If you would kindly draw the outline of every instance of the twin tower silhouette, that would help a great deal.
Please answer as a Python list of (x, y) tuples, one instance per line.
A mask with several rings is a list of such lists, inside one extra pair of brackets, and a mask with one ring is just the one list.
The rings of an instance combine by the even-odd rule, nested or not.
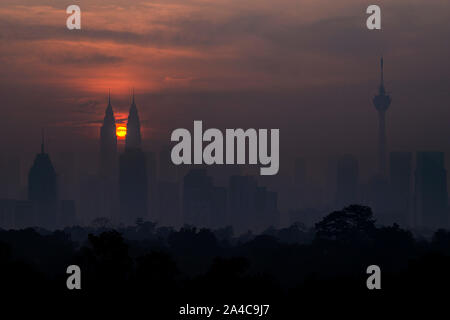
[(141, 147), (141, 138), (140, 121), (133, 91), (131, 104), (127, 122), (127, 133), (125, 139), (125, 151), (118, 156), (117, 147), (116, 123), (109, 93), (108, 104), (106, 109), (103, 124), (100, 130), (100, 174), (104, 181), (103, 196), (105, 203), (110, 205), (111, 209), (105, 211), (114, 211), (115, 206), (113, 204), (117, 198), (116, 189), (116, 178), (118, 174), (119, 208), (119, 221), (126, 224), (132, 224), (139, 218), (147, 217), (148, 199), (148, 183), (146, 163), (146, 156)]

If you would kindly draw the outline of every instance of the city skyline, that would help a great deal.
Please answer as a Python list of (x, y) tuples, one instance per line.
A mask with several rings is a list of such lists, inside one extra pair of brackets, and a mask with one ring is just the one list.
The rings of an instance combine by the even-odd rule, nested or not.
[[(121, 197), (125, 193), (109, 189), (137, 168), (149, 179), (142, 184), (142, 202), (150, 202), (145, 210), (160, 216), (182, 205), (181, 183), (191, 167), (174, 167), (170, 160), (170, 134), (174, 129), (190, 127), (194, 120), (200, 120), (207, 128), (278, 128), (280, 132), (280, 166), (277, 176), (256, 178), (258, 186), (277, 193), (283, 224), (289, 223), (300, 207), (317, 209), (320, 214), (352, 199), (374, 204), (374, 211), (389, 211), (388, 206), (411, 210), (405, 199), (414, 196), (405, 189), (406, 184), (419, 190), (423, 187), (415, 184), (428, 169), (427, 159), (443, 159), (435, 173), (441, 181), (450, 165), (450, 130), (450, 103), (448, 61), (441, 58), (450, 54), (450, 46), (439, 39), (448, 38), (449, 4), (440, 0), (390, 3), (382, 0), (383, 29), (370, 31), (365, 26), (366, 8), (355, 0), (335, 3), (281, 0), (277, 11), (267, 0), (257, 3), (201, 0), (158, 2), (113, 0), (107, 7), (101, 0), (82, 5), (83, 29), (68, 31), (59, 20), (67, 17), (61, 0), (44, 0), (38, 5), (24, 5), (25, 0), (7, 0), (0, 5), (1, 46), (0, 61), (4, 67), (0, 80), (1, 111), (7, 120), (0, 128), (3, 174), (14, 184), (2, 187), (3, 198), (25, 199), (29, 171), (39, 151), (41, 128), (45, 129), (45, 144), (61, 186), (61, 199), (75, 201), (77, 213), (90, 212), (117, 217), (119, 204), (107, 200)], [(214, 188), (230, 187), (229, 177), (235, 175), (255, 175), (255, 167), (220, 168), (208, 167)], [(397, 204), (382, 205), (392, 178), (402, 191)], [(101, 201), (94, 199), (88, 188), (101, 190)], [(158, 190), (165, 195), (148, 201)], [(411, 179), (399, 168), (410, 168)], [(132, 182), (121, 191), (134, 189)], [(171, 199), (171, 194), (178, 194), (178, 200)]]
[[(76, 199), (60, 198), (60, 189), (65, 188), (65, 176), (80, 174), (73, 172), (60, 172), (58, 177), (50, 157), (45, 151), (45, 137), (42, 129), (41, 150), (36, 156), (28, 176), (28, 202), (21, 200), (17, 189), (15, 199), (4, 197), (1, 208), (1, 222), (15, 227), (35, 224), (50, 228), (83, 222), (90, 223), (84, 219), (106, 218), (113, 223), (133, 224), (140, 219), (176, 226), (186, 224), (207, 227), (218, 227), (233, 226), (238, 233), (254, 228), (261, 231), (270, 226), (280, 226), (295, 222), (314, 223), (327, 211), (358, 203), (371, 206), (380, 224), (398, 223), (405, 227), (416, 228), (420, 227), (435, 228), (447, 226), (449, 221), (448, 194), (444, 152), (416, 151), (417, 164), (412, 166), (412, 152), (388, 152), (384, 113), (392, 102), (384, 87), (384, 61), (381, 57), (381, 77), (378, 95), (373, 100), (379, 116), (378, 168), (367, 182), (360, 178), (359, 161), (352, 153), (341, 156), (336, 163), (335, 181), (327, 188), (330, 193), (308, 208), (309, 196), (316, 197), (306, 176), (305, 161), (297, 159), (294, 168), (294, 180), (270, 192), (266, 186), (259, 186), (255, 176), (242, 174), (240, 169), (224, 174), (229, 183), (224, 187), (216, 184), (206, 169), (211, 166), (176, 166), (170, 163), (169, 156), (162, 149), (156, 162), (155, 150), (147, 150), (142, 145), (140, 119), (133, 89), (126, 126), (128, 131), (124, 138), (124, 149), (118, 150), (117, 123), (109, 91), (102, 126), (99, 130), (98, 143), (99, 154), (97, 171), (78, 187), (81, 193), (65, 194)], [(278, 207), (280, 194), (283, 201)], [(389, 166), (385, 156), (389, 153)], [(296, 202), (297, 196), (304, 200)], [(213, 171), (217, 170), (218, 166), (212, 166)], [(317, 212), (312, 215), (308, 210)], [(9, 219), (12, 212), (14, 219)]]
[[(110, 87), (118, 121), (125, 122), (132, 87), (141, 104), (142, 134), (146, 144), (166, 144), (171, 131), (201, 118), (209, 127), (278, 127), (283, 132), (281, 144), (285, 158), (309, 157), (313, 163), (329, 156), (357, 151), (363, 174), (376, 162), (373, 145), (378, 142), (377, 119), (373, 115), (371, 97), (376, 94), (379, 75), (374, 65), (383, 53), (386, 63), (386, 85), (394, 94), (395, 107), (390, 110), (386, 125), (391, 150), (450, 150), (450, 130), (445, 119), (450, 118), (447, 68), (449, 62), (441, 57), (449, 55), (450, 47), (439, 39), (448, 39), (449, 3), (439, 0), (406, 2), (409, 10), (404, 10), (403, 2), (380, 1), (383, 11), (383, 29), (369, 33), (365, 27), (365, 7), (354, 0), (333, 4), (323, 1), (281, 1), (278, 11), (273, 11), (268, 1), (259, 2), (257, 6), (245, 1), (238, 5), (223, 1), (203, 1), (137, 2), (133, 5), (117, 0), (106, 6), (99, 0), (83, 4), (84, 29), (72, 33), (65, 28), (66, 6), (60, 1), (41, 0), (39, 7), (20, 0), (7, 0), (0, 5), (1, 43), (0, 61), (4, 67), (0, 81), (0, 93), (3, 115), (9, 120), (0, 127), (0, 142), (6, 151), (19, 154), (40, 144), (36, 133), (43, 127), (48, 131), (48, 149), (92, 153), (96, 148), (96, 138), (104, 111), (104, 103)], [(238, 110), (241, 116), (237, 120), (234, 115)], [(319, 175), (323, 168), (315, 168)]]

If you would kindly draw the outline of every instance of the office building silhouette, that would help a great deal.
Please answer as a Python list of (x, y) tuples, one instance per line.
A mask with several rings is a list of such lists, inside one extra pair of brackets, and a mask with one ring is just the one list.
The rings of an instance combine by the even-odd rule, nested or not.
[(146, 158), (145, 154), (141, 149), (141, 139), (140, 122), (137, 108), (135, 102), (134, 92), (133, 94), (132, 101), (129, 111), (127, 126), (127, 132), (125, 144), (125, 151), (120, 155), (119, 164), (119, 188), (120, 210), (120, 221), (126, 224), (134, 224), (138, 218), (146, 218), (148, 214), (148, 186), (146, 164)]
[(378, 94), (373, 98), (373, 103), (378, 113), (379, 123), (378, 151), (379, 163), (379, 173), (384, 177), (386, 174), (386, 148), (387, 150), (386, 141), (386, 133), (385, 116), (388, 109), (391, 103), (391, 98), (386, 92), (384, 85), (384, 79), (383, 58), (381, 58), (381, 76), (379, 90)]
[(396, 223), (404, 227), (411, 226), (411, 212), (412, 190), (412, 152), (391, 152), (390, 155), (389, 178), (389, 192), (390, 198), (389, 203), (390, 207), (389, 212), (389, 223)]
[[(33, 205), (36, 209), (36, 223), (40, 226), (51, 229), (55, 228), (57, 216), (57, 204), (58, 200), (57, 191), (57, 178), (55, 170), (49, 156), (46, 152), (45, 154), (44, 137), (42, 134), (41, 152), (36, 155), (34, 162), (29, 171), (28, 180), (28, 199), (32, 204), (26, 206), (27, 209), (21, 210), (21, 212), (33, 212)], [(26, 221), (31, 221), (32, 217), (22, 217), (16, 212), (16, 222), (18, 218), (21, 222), (18, 224), (26, 224)]]
[(439, 228), (444, 228), (448, 227), (448, 207), (447, 178), (446, 171), (444, 167), (444, 152), (417, 152), (416, 159), (414, 205), (414, 210), (415, 226), (423, 227), (432, 229)]
[(211, 225), (212, 213), (213, 185), (211, 177), (207, 175), (206, 169), (203, 168), (199, 169), (192, 169), (186, 174), (183, 180), (183, 214), (184, 224), (193, 225), (201, 227), (208, 227)]
[(116, 121), (114, 115), (113, 108), (111, 104), (111, 96), (109, 92), (108, 99), (108, 104), (106, 108), (103, 123), (100, 129), (100, 153), (99, 182), (99, 188), (98, 192), (100, 200), (99, 203), (99, 210), (95, 216), (98, 217), (106, 217), (112, 220), (117, 220), (118, 202), (118, 179), (117, 175), (118, 165), (117, 148)]
[(100, 129), (100, 165), (99, 172), (102, 177), (111, 177), (116, 175), (117, 169), (117, 142), (116, 127), (116, 123), (113, 110), (111, 103), (111, 97), (109, 93), (108, 100), (108, 104), (106, 108), (103, 123)]
[(336, 204), (337, 208), (341, 208), (358, 202), (359, 172), (359, 168), (357, 159), (351, 155), (345, 155), (338, 159), (336, 175)]

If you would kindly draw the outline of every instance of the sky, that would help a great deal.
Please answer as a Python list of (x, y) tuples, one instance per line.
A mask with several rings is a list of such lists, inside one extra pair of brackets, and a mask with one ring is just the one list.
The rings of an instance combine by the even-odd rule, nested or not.
[[(433, 150), (450, 151), (450, 4), (448, 0), (414, 0), (376, 1), (382, 11), (382, 30), (371, 31), (366, 28), (366, 8), (373, 2), (350, 0), (181, 0), (147, 1), (112, 0), (69, 1), (53, 0), (2, 0), (0, 4), (0, 110), (4, 121), (0, 127), (0, 141), (5, 151), (15, 153), (39, 151), (41, 127), (45, 129), (49, 151), (92, 151), (98, 148), (99, 131), (110, 89), (114, 111), (119, 123), (125, 122), (130, 102), (130, 93), (133, 87), (142, 122), (144, 145), (149, 149), (170, 142), (170, 133), (177, 128), (193, 129), (193, 120), (203, 120), (204, 127), (231, 128), (280, 128), (280, 172), (295, 157), (303, 157), (314, 163), (326, 163), (328, 159), (346, 153), (356, 154), (366, 168), (375, 168), (377, 139), (377, 115), (371, 101), (379, 86), (379, 58), (384, 55), (386, 88), (393, 98), (387, 114), (388, 149), (404, 151)], [(68, 30), (66, 8), (70, 4), (78, 4), (82, 12), (82, 30)]]

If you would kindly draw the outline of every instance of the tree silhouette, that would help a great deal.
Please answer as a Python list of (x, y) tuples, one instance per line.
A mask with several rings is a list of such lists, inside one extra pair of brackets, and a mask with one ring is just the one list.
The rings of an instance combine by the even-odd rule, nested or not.
[(348, 243), (362, 241), (368, 239), (372, 235), (375, 230), (375, 221), (373, 218), (372, 210), (367, 206), (355, 205), (351, 205), (339, 211), (335, 211), (326, 216), (319, 222), (315, 224), (316, 236), (316, 240), (333, 240)]
[(121, 235), (116, 231), (102, 232), (99, 236), (91, 234), (88, 237), (88, 245), (82, 249), (82, 257), (84, 264), (82, 268), (88, 272), (87, 277), (92, 289), (97, 290), (106, 291), (113, 288), (116, 290), (125, 287), (131, 271), (132, 261), (128, 253), (128, 246), (124, 241)]
[(110, 223), (110, 220), (106, 217), (97, 217), (99, 218), (95, 218), (92, 222), (92, 225), (96, 228), (100, 229), (104, 229), (108, 227)]
[(144, 288), (142, 289), (152, 288), (153, 295), (160, 295), (164, 293), (169, 293), (169, 291), (174, 289), (176, 277), (179, 273), (179, 271), (176, 264), (170, 255), (162, 251), (157, 252), (153, 251), (136, 259), (136, 284), (138, 288)]
[(434, 250), (450, 255), (450, 231), (442, 229), (438, 229), (433, 235), (431, 245)]

